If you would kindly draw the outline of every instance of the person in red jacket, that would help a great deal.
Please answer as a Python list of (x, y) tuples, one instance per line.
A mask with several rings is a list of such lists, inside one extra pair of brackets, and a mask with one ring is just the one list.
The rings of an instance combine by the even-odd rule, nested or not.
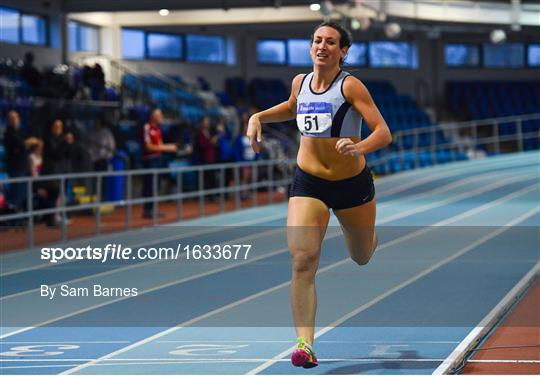
[[(164, 144), (163, 141), (160, 125), (163, 121), (163, 115), (161, 109), (154, 109), (151, 114), (149, 121), (143, 126), (143, 167), (149, 169), (153, 169), (162, 167), (162, 153), (175, 153), (177, 150), (177, 144)], [(158, 194), (159, 190), (159, 175), (158, 178), (158, 183), (157, 192), (154, 192), (153, 187), (152, 174), (148, 174), (144, 176), (143, 185), (143, 197), (148, 198)], [(143, 218), (153, 218), (153, 213), (152, 209), (154, 206), (152, 202), (145, 202), (143, 205)]]

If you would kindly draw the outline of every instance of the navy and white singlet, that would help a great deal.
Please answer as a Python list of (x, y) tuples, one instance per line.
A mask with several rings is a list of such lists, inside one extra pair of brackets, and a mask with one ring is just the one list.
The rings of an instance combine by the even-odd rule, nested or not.
[(311, 84), (313, 77), (313, 72), (309, 73), (303, 78), (297, 100), (297, 114), (296, 119), (298, 127), (303, 136), (320, 138), (341, 137), (351, 137), (360, 136), (362, 117), (346, 100), (343, 93), (343, 81), (350, 74), (341, 70), (325, 92), (317, 93), (313, 92), (311, 88)]

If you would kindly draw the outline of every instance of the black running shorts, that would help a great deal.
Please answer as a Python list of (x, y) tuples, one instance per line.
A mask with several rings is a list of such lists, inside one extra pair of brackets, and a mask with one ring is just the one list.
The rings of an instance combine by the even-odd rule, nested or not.
[(297, 166), (295, 172), (292, 185), (290, 191), (290, 197), (302, 196), (303, 197), (312, 197), (320, 200), (325, 203), (328, 207), (335, 210), (352, 208), (366, 203), (372, 200), (376, 194), (370, 169), (366, 165), (362, 172), (355, 176), (341, 180), (333, 181), (324, 179), (310, 174), (302, 170)]

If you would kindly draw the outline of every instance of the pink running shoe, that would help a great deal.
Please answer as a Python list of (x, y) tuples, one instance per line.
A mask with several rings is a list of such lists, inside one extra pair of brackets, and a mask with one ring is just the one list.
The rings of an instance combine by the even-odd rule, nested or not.
[(298, 342), (297, 349), (295, 349), (291, 357), (291, 362), (295, 367), (312, 368), (316, 367), (318, 364), (317, 358), (309, 345), (305, 341), (302, 337), (297, 339)]

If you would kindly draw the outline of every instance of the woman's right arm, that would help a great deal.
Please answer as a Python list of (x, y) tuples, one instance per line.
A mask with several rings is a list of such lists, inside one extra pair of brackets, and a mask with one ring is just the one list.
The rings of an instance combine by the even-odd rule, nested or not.
[(246, 134), (254, 151), (259, 154), (260, 148), (259, 143), (262, 142), (262, 123), (268, 123), (285, 121), (294, 119), (296, 112), (296, 98), (300, 88), (302, 81), (305, 76), (304, 74), (299, 74), (292, 80), (291, 91), (289, 99), (266, 110), (254, 114), (250, 117)]

